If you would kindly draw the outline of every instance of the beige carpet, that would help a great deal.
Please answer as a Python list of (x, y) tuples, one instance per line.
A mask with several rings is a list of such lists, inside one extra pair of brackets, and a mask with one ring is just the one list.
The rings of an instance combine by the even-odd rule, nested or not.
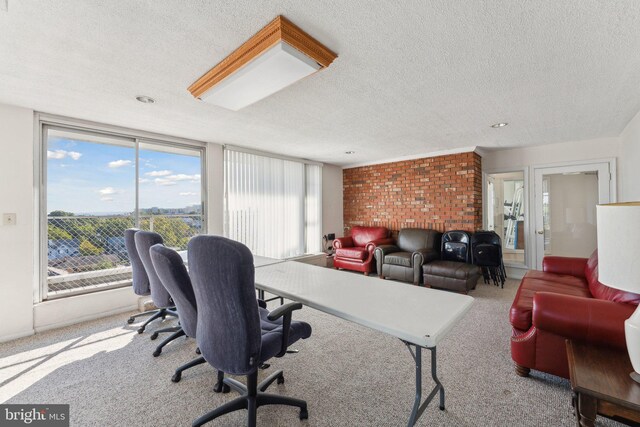
[[(72, 426), (189, 426), (192, 420), (236, 396), (213, 393), (214, 370), (205, 364), (185, 372), (179, 384), (169, 380), (175, 367), (194, 358), (195, 341), (181, 339), (168, 346), (159, 358), (151, 357), (156, 343), (149, 340), (150, 332), (165, 325), (156, 325), (140, 336), (135, 325), (124, 325), (128, 315), (119, 315), (29, 337), (0, 345), (0, 403), (70, 403)], [(404, 345), (396, 339), (305, 307), (296, 317), (310, 322), (313, 328), (313, 337), (294, 346), (301, 352), (273, 360), (271, 369), (261, 372), (261, 377), (278, 368), (285, 369), (285, 385), (272, 385), (269, 391), (306, 399), (309, 406), (309, 421), (300, 422), (295, 408), (273, 406), (258, 408), (258, 424), (264, 426), (406, 426), (414, 395), (414, 364)], [(417, 424), (423, 426), (575, 426), (568, 381), (534, 372), (531, 378), (519, 378), (514, 374), (509, 352), (510, 329), (507, 312), (519, 282), (509, 279), (504, 290), (480, 283), (472, 293), (475, 303), (468, 315), (453, 330), (438, 349), (439, 375), (446, 389), (446, 411), (439, 411), (436, 404), (429, 407)], [(243, 426), (246, 412), (236, 412), (212, 422), (210, 426)], [(428, 351), (424, 351), (425, 390), (430, 384)], [(601, 421), (599, 425), (614, 426), (618, 423)]]

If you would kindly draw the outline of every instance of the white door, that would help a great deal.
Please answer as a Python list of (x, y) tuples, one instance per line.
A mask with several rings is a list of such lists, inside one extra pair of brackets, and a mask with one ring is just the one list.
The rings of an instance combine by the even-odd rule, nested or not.
[(541, 270), (544, 256), (589, 257), (597, 246), (596, 221), (596, 204), (612, 203), (610, 162), (600, 162), (596, 163), (538, 168), (534, 169), (535, 217), (534, 221), (535, 227), (536, 263), (537, 269)]

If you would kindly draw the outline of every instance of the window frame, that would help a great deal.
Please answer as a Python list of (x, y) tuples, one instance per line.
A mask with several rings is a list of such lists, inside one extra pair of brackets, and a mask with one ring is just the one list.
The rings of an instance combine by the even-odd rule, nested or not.
[(135, 151), (136, 164), (135, 179), (135, 213), (136, 223), (139, 216), (139, 148), (141, 144), (148, 144), (154, 146), (162, 146), (180, 149), (196, 150), (200, 152), (201, 170), (201, 197), (203, 224), (202, 229), (205, 234), (209, 228), (208, 219), (208, 212), (209, 208), (207, 180), (207, 144), (203, 142), (103, 124), (60, 116), (36, 112), (34, 116), (34, 228), (36, 236), (34, 247), (34, 270), (33, 303), (40, 303), (44, 301), (109, 290), (114, 288), (108, 288), (96, 290), (82, 290), (63, 296), (56, 296), (48, 298), (47, 267), (48, 258), (47, 247), (47, 148), (46, 129), (50, 127), (108, 137), (131, 140)]

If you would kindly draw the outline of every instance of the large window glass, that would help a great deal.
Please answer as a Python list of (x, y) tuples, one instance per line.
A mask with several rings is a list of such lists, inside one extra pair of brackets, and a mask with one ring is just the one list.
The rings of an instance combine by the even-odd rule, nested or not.
[(43, 164), (44, 187), (42, 191), (46, 222), (43, 232), (46, 236), (46, 264), (40, 299), (45, 299), (130, 285), (131, 271), (124, 243), (124, 230), (133, 226), (161, 233), (168, 246), (178, 249), (185, 249), (189, 238), (203, 231), (202, 164), (203, 148), (183, 146), (147, 141), (96, 132), (44, 125), (42, 133), (47, 159)]
[(254, 254), (274, 258), (287, 258), (321, 251), (321, 166), (229, 149), (225, 149), (224, 163), (225, 173), (225, 236), (246, 244)]

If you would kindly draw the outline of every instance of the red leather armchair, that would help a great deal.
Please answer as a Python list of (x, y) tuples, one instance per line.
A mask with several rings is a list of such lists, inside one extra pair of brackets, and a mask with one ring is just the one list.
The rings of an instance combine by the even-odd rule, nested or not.
[(384, 227), (364, 227), (356, 226), (351, 228), (350, 236), (336, 239), (333, 242), (333, 247), (335, 251), (334, 266), (337, 269), (344, 269), (363, 272), (366, 276), (375, 271), (374, 251), (377, 245), (391, 244), (394, 242), (388, 229)]
[(511, 308), (510, 319), (513, 328), (511, 340), (511, 354), (516, 366), (516, 373), (521, 376), (528, 376), (531, 368), (569, 379), (568, 365), (564, 340), (569, 339), (605, 346), (626, 349), (624, 333), (624, 321), (631, 316), (640, 301), (640, 295), (609, 288), (598, 281), (598, 259), (596, 250), (589, 259), (557, 257), (546, 257), (543, 262), (543, 271), (531, 271), (523, 278)]

